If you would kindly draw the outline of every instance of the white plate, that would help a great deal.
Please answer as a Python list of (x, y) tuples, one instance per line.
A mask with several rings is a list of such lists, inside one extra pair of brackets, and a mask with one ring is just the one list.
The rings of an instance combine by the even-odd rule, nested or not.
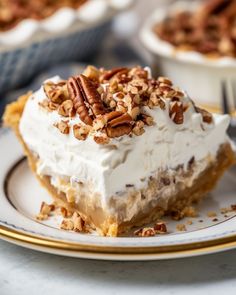
[[(146, 238), (134, 237), (121, 237), (117, 238), (101, 237), (89, 234), (82, 234), (64, 231), (59, 229), (60, 217), (53, 217), (44, 222), (37, 222), (34, 217), (38, 212), (42, 201), (51, 202), (50, 198), (46, 191), (39, 185), (29, 169), (26, 161), (23, 157), (22, 150), (14, 135), (6, 129), (0, 129), (0, 144), (1, 148), (0, 161), (1, 165), (0, 176), (1, 187), (0, 192), (0, 238), (21, 246), (45, 252), (62, 255), (85, 258), (115, 260), (148, 260), (177, 258), (211, 253), (236, 248), (236, 211), (232, 211), (225, 216), (220, 212), (221, 208), (236, 204), (236, 170), (232, 169), (227, 172), (214, 192), (200, 204), (199, 209), (200, 215), (196, 218), (188, 218), (178, 222), (166, 219), (169, 234)], [(186, 223), (189, 219), (193, 221), (193, 225), (186, 225), (187, 232), (176, 232), (177, 223)], [(217, 222), (206, 215), (208, 211), (217, 211)]]

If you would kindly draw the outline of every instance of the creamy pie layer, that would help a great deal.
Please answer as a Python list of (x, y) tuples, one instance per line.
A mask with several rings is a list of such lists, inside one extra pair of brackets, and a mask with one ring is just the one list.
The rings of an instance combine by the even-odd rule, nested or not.
[(158, 205), (164, 210), (167, 210), (169, 199), (179, 191), (192, 186), (202, 172), (213, 163), (217, 160), (215, 158), (207, 156), (207, 157), (197, 162), (194, 161), (190, 161), (186, 170), (182, 165), (175, 169), (157, 170), (145, 181), (145, 186), (139, 189), (138, 189), (133, 185), (127, 184), (125, 189), (109, 197), (109, 201), (104, 204), (101, 194), (95, 190), (92, 182), (71, 182), (69, 177), (54, 176), (50, 178), (50, 182), (59, 192), (63, 192), (65, 194), (67, 202), (78, 205), (82, 202), (87, 202), (95, 210), (99, 208), (106, 213), (107, 216), (115, 218), (118, 223), (129, 221), (140, 212), (147, 212), (150, 207), (154, 207)]
[[(154, 120), (154, 125), (145, 127), (145, 133), (140, 136), (133, 136), (125, 135), (121, 137), (111, 139), (107, 145), (98, 145), (90, 136), (84, 141), (77, 140), (74, 136), (72, 131), (67, 135), (62, 134), (54, 125), (63, 119), (56, 111), (46, 112), (38, 104), (46, 98), (42, 87), (28, 99), (20, 123), (20, 134), (30, 150), (38, 156), (37, 173), (42, 176), (46, 175), (54, 179), (67, 177), (72, 185), (78, 183), (91, 183), (94, 192), (99, 194), (104, 208), (109, 203), (111, 198), (123, 192), (129, 187), (139, 190), (146, 187), (149, 179), (158, 171), (164, 171), (168, 169), (174, 169), (180, 165), (186, 169), (189, 162), (193, 157), (196, 162), (209, 158), (214, 158), (220, 145), (228, 141), (226, 131), (230, 118), (226, 115), (214, 115), (211, 124), (203, 122), (202, 115), (194, 110), (192, 104), (184, 114), (184, 123), (179, 125), (175, 124), (168, 115), (168, 103), (165, 110), (145, 108), (145, 112), (151, 115)], [(70, 127), (81, 121), (77, 115), (69, 121)], [(61, 79), (55, 76), (51, 81), (57, 82)], [(185, 99), (189, 100), (187, 94)]]
[(127, 68), (116, 68), (111, 70), (99, 69), (89, 66), (82, 75), (70, 77), (67, 81), (63, 81), (58, 77), (54, 77), (48, 81), (35, 93), (21, 97), (18, 101), (9, 105), (6, 110), (4, 117), (5, 124), (13, 128), (23, 146), (32, 169), (43, 186), (50, 192), (54, 199), (70, 211), (75, 212), (88, 224), (94, 227), (103, 235), (116, 236), (134, 226), (146, 224), (172, 212), (179, 212), (192, 203), (199, 200), (213, 188), (222, 174), (235, 160), (233, 147), (226, 133), (230, 118), (226, 115), (212, 114), (196, 106), (186, 93), (175, 87), (170, 80), (164, 77), (152, 78), (150, 69), (141, 67)]

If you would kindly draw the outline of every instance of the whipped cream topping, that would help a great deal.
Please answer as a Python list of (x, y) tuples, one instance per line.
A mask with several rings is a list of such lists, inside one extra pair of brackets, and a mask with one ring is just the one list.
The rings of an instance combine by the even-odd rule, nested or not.
[[(150, 109), (144, 106), (145, 112), (154, 118), (154, 126), (145, 126), (145, 133), (140, 136), (131, 137), (127, 135), (111, 139), (109, 143), (104, 145), (99, 145), (90, 136), (84, 141), (75, 138), (71, 129), (68, 135), (62, 133), (53, 125), (65, 119), (55, 111), (48, 112), (39, 105), (46, 97), (42, 86), (38, 91), (33, 94), (27, 102), (20, 123), (20, 132), (29, 149), (39, 157), (37, 174), (51, 176), (54, 180), (58, 177), (69, 177), (71, 182), (92, 183), (94, 191), (100, 194), (102, 203), (105, 207), (112, 196), (119, 196), (121, 192), (126, 191), (127, 186), (131, 185), (136, 189), (140, 189), (146, 186), (150, 176), (160, 170), (173, 169), (180, 165), (186, 167), (193, 156), (196, 162), (205, 159), (214, 159), (220, 145), (228, 141), (226, 131), (230, 120), (228, 115), (213, 115), (213, 120), (211, 124), (203, 122), (202, 114), (196, 112), (189, 98), (186, 93), (183, 100), (190, 101), (190, 106), (184, 113), (184, 124), (175, 124), (169, 116), (167, 101), (165, 110), (158, 108)], [(81, 122), (77, 115), (69, 120), (69, 125), (72, 126)], [(49, 80), (58, 83), (61, 77), (54, 77)]]

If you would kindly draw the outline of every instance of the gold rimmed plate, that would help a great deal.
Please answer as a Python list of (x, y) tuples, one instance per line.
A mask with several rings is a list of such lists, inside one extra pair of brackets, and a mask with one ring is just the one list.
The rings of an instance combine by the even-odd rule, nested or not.
[[(36, 221), (35, 217), (39, 210), (42, 201), (51, 202), (50, 196), (39, 184), (32, 174), (23, 155), (21, 148), (13, 134), (5, 129), (1, 129), (0, 137), (1, 153), (1, 164), (0, 179), (1, 183), (0, 198), (0, 237), (15, 244), (36, 250), (56, 254), (83, 258), (121, 260), (148, 260), (177, 258), (205, 254), (236, 248), (236, 211), (222, 212), (222, 208), (230, 208), (232, 204), (236, 204), (236, 169), (232, 168), (222, 179), (215, 191), (200, 204), (198, 208), (199, 215), (195, 218), (186, 218), (180, 221), (174, 221), (168, 218), (165, 219), (169, 234), (143, 238), (133, 236), (116, 238), (102, 237), (92, 234), (83, 234), (65, 231), (59, 228), (61, 220), (59, 216), (54, 216), (43, 222)], [(176, 226), (181, 223), (186, 225), (186, 231), (178, 232)], [(216, 216), (208, 213), (214, 211)]]

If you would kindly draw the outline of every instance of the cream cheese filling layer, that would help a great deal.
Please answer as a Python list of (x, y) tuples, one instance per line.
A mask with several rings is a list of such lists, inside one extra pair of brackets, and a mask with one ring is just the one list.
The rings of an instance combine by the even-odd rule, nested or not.
[[(200, 114), (196, 113), (192, 104), (184, 114), (184, 124), (176, 125), (169, 117), (168, 108), (168, 101), (165, 110), (158, 108), (150, 109), (145, 106), (144, 111), (152, 116), (155, 122), (154, 126), (145, 127), (145, 133), (140, 136), (131, 137), (126, 135), (119, 138), (115, 138), (105, 145), (98, 145), (90, 136), (84, 141), (77, 140), (74, 136), (72, 129), (68, 135), (63, 134), (53, 125), (66, 118), (60, 116), (56, 111), (48, 112), (37, 104), (46, 97), (42, 87), (31, 96), (26, 104), (20, 123), (20, 132), (26, 144), (39, 158), (37, 170), (38, 175), (46, 175), (53, 178), (62, 177), (68, 177), (72, 182), (92, 183), (94, 191), (101, 195), (101, 201), (104, 208), (111, 198), (126, 190), (128, 184), (138, 190), (146, 187), (150, 176), (159, 170), (174, 169), (182, 164), (186, 169), (190, 159), (194, 157), (195, 161), (201, 161), (209, 156), (214, 158), (220, 145), (228, 141), (226, 133), (230, 118), (226, 115), (214, 115), (212, 124), (204, 123)], [(77, 115), (69, 121), (70, 126), (81, 122)], [(58, 76), (51, 79), (55, 83), (61, 80)], [(187, 94), (185, 99), (189, 101)]]
[(81, 200), (86, 199), (90, 207), (96, 209), (101, 208), (109, 218), (109, 216), (115, 217), (123, 222), (128, 221), (141, 212), (145, 214), (149, 209), (157, 206), (165, 210), (168, 208), (168, 202), (170, 198), (177, 195), (180, 190), (182, 191), (192, 186), (194, 182), (203, 171), (212, 164), (215, 159), (209, 156), (189, 166), (188, 172), (181, 167), (174, 169), (169, 169), (164, 171), (160, 170), (155, 171), (148, 179), (145, 183), (146, 186), (142, 189), (138, 191), (133, 185), (127, 185), (125, 191), (121, 191), (109, 198), (109, 202), (105, 204), (101, 202), (101, 195), (95, 191), (92, 183), (83, 183), (74, 181), (70, 181), (70, 178), (62, 178), (59, 176), (51, 178), (51, 184), (61, 192), (65, 193), (68, 203), (74, 202), (78, 204)]

